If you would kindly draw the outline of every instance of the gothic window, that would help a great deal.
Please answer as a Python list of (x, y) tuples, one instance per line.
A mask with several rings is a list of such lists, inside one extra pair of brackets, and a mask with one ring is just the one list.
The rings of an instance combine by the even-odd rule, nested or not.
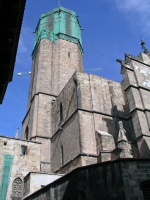
[(28, 140), (29, 136), (29, 126), (27, 126), (25, 130), (25, 140)]
[(61, 101), (60, 103), (60, 124), (62, 122), (63, 118), (63, 106)]
[(13, 181), (12, 188), (12, 200), (21, 200), (22, 198), (22, 181), (19, 177), (17, 178)]
[(144, 200), (150, 200), (150, 181), (146, 181), (142, 183), (141, 185), (142, 193), (143, 191)]

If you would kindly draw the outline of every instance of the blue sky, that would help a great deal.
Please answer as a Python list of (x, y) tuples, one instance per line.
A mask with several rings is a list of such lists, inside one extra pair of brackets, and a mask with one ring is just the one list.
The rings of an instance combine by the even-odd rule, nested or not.
[[(79, 20), (83, 28), (82, 34), (83, 48), (85, 53), (83, 57), (84, 63), (84, 68), (86, 73), (91, 73), (120, 82), (122, 79), (120, 73), (120, 64), (116, 62), (116, 58), (124, 59), (124, 53), (127, 53), (136, 56), (141, 52), (140, 38), (144, 39), (148, 48), (150, 48), (150, 39), (149, 35), (150, 25), (150, 0), (83, 0), (61, 0), (61, 6), (75, 11), (79, 16)], [(46, 12), (57, 7), (59, 1), (55, 0), (27, 0), (26, 6), (18, 50), (13, 78), (13, 81), (8, 86), (4, 100), (2, 105), (0, 105), (0, 135), (4, 135), (14, 137), (17, 126), (21, 135), (21, 124), (26, 112), (28, 92), (30, 76), (17, 77), (17, 72), (29, 72), (31, 69), (31, 65), (32, 61), (30, 56), (32, 51), (34, 35), (33, 32), (42, 13)], [(93, 70), (98, 68), (102, 68), (102, 70)]]

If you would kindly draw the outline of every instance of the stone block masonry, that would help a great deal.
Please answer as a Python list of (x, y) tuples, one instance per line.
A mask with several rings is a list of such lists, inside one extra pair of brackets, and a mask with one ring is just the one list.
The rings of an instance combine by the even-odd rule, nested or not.
[[(52, 120), (54, 120), (52, 117), (52, 104), (53, 102), (76, 70), (83, 72), (82, 59), (82, 55), (80, 50), (77, 44), (61, 39), (59, 39), (54, 42), (47, 39), (42, 39), (39, 44), (36, 53), (33, 58), (32, 71), (29, 92), (27, 113), (23, 121), (22, 138), (40, 142), (42, 146), (41, 147), (41, 171), (46, 172), (51, 172), (51, 144), (50, 139), (52, 135), (52, 131), (53, 125)], [(58, 114), (54, 119), (59, 120)], [(59, 127), (61, 125), (58, 123)]]
[[(22, 197), (23, 178), (31, 171), (40, 171), (40, 161), (41, 147), (40, 143), (36, 142), (22, 140), (1, 136), (0, 137), (0, 153), (1, 151), (0, 158), (0, 199), (3, 200), (17, 199), (21, 199)], [(15, 188), (15, 184), (20, 184), (17, 186)]]
[[(122, 90), (121, 84), (95, 75), (88, 74), (77, 72), (76, 71), (64, 88), (58, 96), (52, 106), (52, 125), (51, 154), (52, 172), (67, 173), (71, 170), (78, 166), (84, 166), (89, 164), (96, 163), (100, 160), (111, 160), (111, 152), (116, 148), (115, 143), (118, 138), (119, 128), (118, 123), (119, 119), (123, 120), (127, 131), (127, 137), (130, 142), (134, 138), (134, 134), (129, 134), (134, 131), (132, 124), (129, 117), (129, 107), (128, 107), (126, 94)], [(97, 130), (106, 132), (112, 136), (113, 149), (105, 145), (104, 149), (107, 154), (110, 153), (109, 158), (100, 159), (96, 159), (100, 156), (98, 155), (105, 156), (99, 151), (98, 146), (99, 146), (96, 134)]]
[(132, 118), (134, 128), (135, 132), (135, 137), (137, 142), (140, 155), (142, 158), (150, 156), (150, 145), (149, 141), (150, 135), (150, 103), (150, 83), (149, 85), (150, 79), (150, 54), (141, 53), (137, 58), (134, 57), (126, 54), (125, 59), (126, 64), (122, 64), (122, 72), (124, 80), (122, 86), (123, 86), (123, 90), (127, 93), (127, 97), (129, 105), (130, 110), (129, 112)]

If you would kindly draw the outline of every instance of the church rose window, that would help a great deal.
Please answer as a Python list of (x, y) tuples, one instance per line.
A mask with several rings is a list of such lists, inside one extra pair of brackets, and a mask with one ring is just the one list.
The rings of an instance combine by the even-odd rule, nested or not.
[(146, 181), (142, 183), (141, 187), (143, 192), (144, 200), (150, 200), (150, 181)]
[(16, 178), (13, 182), (12, 187), (12, 199), (15, 200), (21, 200), (22, 198), (22, 180), (20, 178)]

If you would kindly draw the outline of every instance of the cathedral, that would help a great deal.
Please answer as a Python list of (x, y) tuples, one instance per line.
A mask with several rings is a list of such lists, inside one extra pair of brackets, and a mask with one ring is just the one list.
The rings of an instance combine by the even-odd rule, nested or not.
[(132, 200), (150, 200), (150, 53), (146, 47), (144, 41), (141, 41), (143, 51), (136, 57), (126, 53), (124, 60), (116, 59), (121, 65), (121, 72), (123, 79), (121, 83), (110, 80), (96, 75), (84, 73), (82, 60), (83, 52), (81, 33), (82, 28), (75, 12), (67, 9), (61, 6), (43, 14), (40, 19), (35, 30), (34, 48), (32, 54), (32, 67), (26, 114), (22, 122), (22, 138), (19, 140), (17, 131), (15, 138), (0, 136), (0, 200), (70, 200)]

